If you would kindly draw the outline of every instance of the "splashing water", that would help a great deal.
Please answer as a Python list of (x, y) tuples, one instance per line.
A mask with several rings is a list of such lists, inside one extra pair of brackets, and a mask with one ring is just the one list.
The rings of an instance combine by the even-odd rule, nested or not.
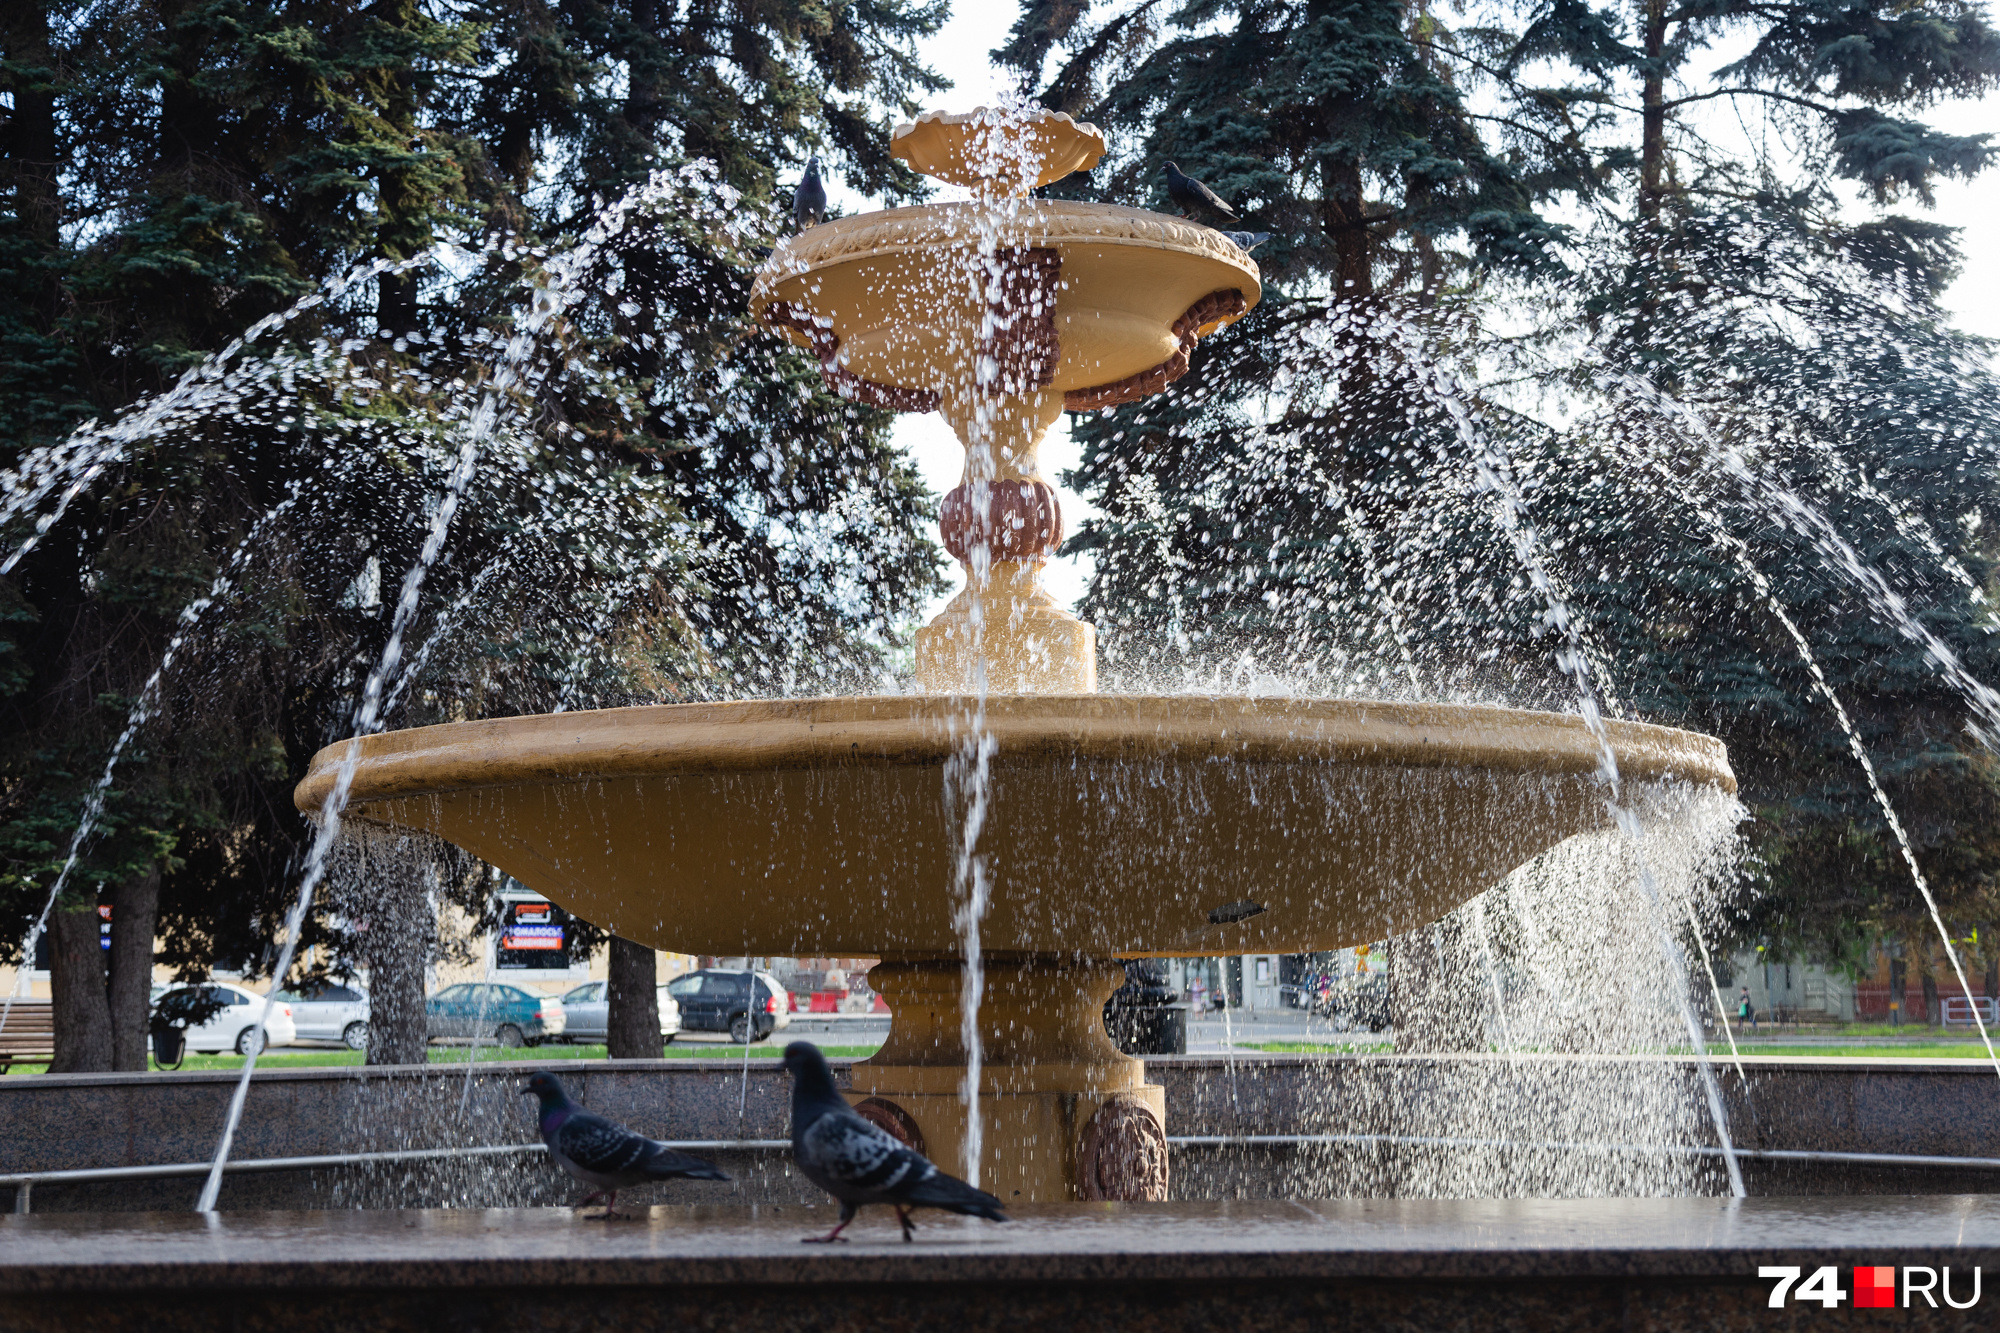
[[(102, 817), (119, 762), (130, 743), (152, 716), (157, 690), (170, 671), (179, 652), (205, 612), (227, 594), (252, 551), (256, 539), (268, 524), (296, 504), (297, 490), (259, 519), (239, 543), (228, 562), (203, 595), (190, 602), (177, 617), (176, 629), (157, 667), (142, 687), (139, 696), (107, 758), (100, 777), (88, 795), (62, 865), (23, 946), (24, 960), (32, 958), (51, 914), (88, 841)], [(25, 989), (29, 971), (25, 966), (17, 970), (16, 984), (0, 1007), (0, 1031), (5, 1029), (15, 998)]]
[[(288, 975), (301, 936), (304, 917), (324, 876), (328, 854), (341, 832), (341, 819), (360, 759), (360, 739), (377, 729), (386, 684), (401, 665), (402, 643), (418, 608), (423, 582), (444, 548), (445, 539), (472, 477), (481, 451), (505, 412), (509, 394), (527, 377), (539, 334), (563, 314), (570, 291), (563, 279), (583, 271), (599, 246), (619, 231), (636, 210), (668, 189), (672, 181), (658, 177), (628, 195), (604, 215), (575, 249), (551, 265), (550, 281), (538, 289), (495, 366), (494, 374), (462, 436), (456, 463), (445, 484), (418, 560), (405, 575), (387, 642), (364, 687), (353, 725), (354, 739), (346, 746), (331, 789), (318, 814), (318, 824), (295, 901), (284, 923), (285, 941), (272, 974), (281, 979)], [(220, 1189), (223, 1172), (263, 1042), (269, 1006), (264, 1007), (232, 1097), (213, 1161), (197, 1203), (197, 1211), (213, 1212)]]

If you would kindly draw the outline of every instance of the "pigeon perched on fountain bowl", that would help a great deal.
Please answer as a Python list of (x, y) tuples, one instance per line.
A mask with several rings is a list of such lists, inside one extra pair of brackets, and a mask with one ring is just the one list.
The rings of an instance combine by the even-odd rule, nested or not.
[(1258, 246), (1272, 239), (1272, 232), (1222, 231), (1222, 235), (1246, 253), (1254, 251)]
[(802, 231), (823, 222), (828, 200), (815, 155), (811, 157), (795, 193), (793, 204), (795, 230)]
[(1176, 163), (1169, 161), (1164, 168), (1170, 200), (1184, 217), (1205, 209), (1229, 221), (1237, 220), (1237, 212), (1205, 184), (1182, 173)]
[(805, 1238), (810, 1244), (836, 1241), (864, 1204), (890, 1204), (895, 1210), (906, 1242), (913, 1240), (912, 1209), (925, 1206), (1004, 1223), (1002, 1200), (944, 1172), (882, 1128), (853, 1111), (837, 1091), (829, 1068), (818, 1047), (802, 1040), (786, 1046), (783, 1063), (793, 1077), (792, 1148), (795, 1161), (806, 1176), (840, 1201), (839, 1223), (825, 1236)]
[(607, 1220), (619, 1215), (614, 1211), (617, 1191), (650, 1181), (678, 1178), (725, 1181), (731, 1177), (706, 1160), (673, 1149), (574, 1105), (559, 1079), (546, 1071), (532, 1075), (519, 1091), (539, 1098), (538, 1127), (552, 1159), (571, 1177), (594, 1188), (577, 1206), (584, 1207), (601, 1198), (605, 1200), (605, 1212), (592, 1220)]

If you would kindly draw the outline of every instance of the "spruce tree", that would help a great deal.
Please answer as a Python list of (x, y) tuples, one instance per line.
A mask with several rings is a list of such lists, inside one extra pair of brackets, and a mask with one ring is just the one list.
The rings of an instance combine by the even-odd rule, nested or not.
[[(1936, 301), (1954, 266), (1953, 240), (1938, 227), (1892, 216), (1844, 220), (1835, 192), (1926, 202), (1935, 177), (1981, 170), (1992, 152), (1983, 136), (1945, 136), (1909, 116), (1913, 106), (1990, 88), (2000, 67), (1983, 13), (1973, 6), (1645, 5), (1630, 15), (1555, 0), (1454, 29), (1427, 7), (1137, 6), (1092, 29), (1087, 6), (1029, 1), (1005, 51), (1050, 103), (1139, 137), (1100, 188), (1138, 203), (1157, 160), (1173, 156), (1278, 236), (1261, 250), (1265, 304), (1196, 353), (1188, 375), (1160, 397), (1076, 422), (1085, 462), (1073, 479), (1106, 513), (1072, 540), (1098, 561), (1085, 611), (1097, 621), (1113, 681), (1239, 689), (1265, 678), (1316, 691), (1482, 698), (1681, 722), (1727, 739), (1753, 813), (1751, 874), (1730, 926), (1738, 937), (1848, 960), (1883, 932), (1909, 934), (1923, 912), (1898, 845), (1826, 700), (1748, 568), (1768, 577), (1856, 722), (1954, 928), (1990, 938), (1992, 752), (1962, 729), (1969, 706), (1889, 618), (1858, 615), (1854, 572), (1771, 498), (1771, 485), (1816, 507), (1976, 680), (1993, 676), (1987, 645), (1993, 393), (1987, 348), (1951, 330)], [(1746, 150), (1710, 131), (1727, 100), (1771, 129)], [(1711, 74), (1701, 53), (1723, 31), (1752, 33), (1749, 54)], [(1343, 227), (1372, 239), (1366, 260), (1337, 240)], [(1559, 201), (1572, 224), (1563, 230), (1533, 216)], [(1754, 486), (1719, 462), (1734, 448)]]

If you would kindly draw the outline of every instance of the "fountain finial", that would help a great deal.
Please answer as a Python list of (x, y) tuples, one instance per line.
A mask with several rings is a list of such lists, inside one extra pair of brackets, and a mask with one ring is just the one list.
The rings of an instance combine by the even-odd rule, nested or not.
[(891, 153), (923, 174), (985, 194), (1022, 195), (1077, 171), (1092, 169), (1106, 152), (1106, 140), (1096, 125), (1074, 121), (1068, 114), (1032, 107), (975, 108), (971, 113), (950, 114), (932, 111), (896, 126), (891, 138)]

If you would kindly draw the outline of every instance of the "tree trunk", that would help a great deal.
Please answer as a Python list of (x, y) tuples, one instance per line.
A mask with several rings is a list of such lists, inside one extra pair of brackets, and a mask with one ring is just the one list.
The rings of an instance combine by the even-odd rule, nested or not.
[(610, 941), (607, 1030), (608, 1056), (615, 1059), (658, 1059), (662, 1052), (655, 952), (652, 948), (614, 935)]
[(1661, 210), (1666, 152), (1665, 136), (1666, 114), (1664, 95), (1667, 21), (1665, 0), (1645, 0), (1643, 11), (1643, 41), (1646, 63), (1642, 83), (1642, 145), (1639, 202), (1639, 215), (1650, 222)]
[(94, 903), (82, 906), (60, 901), (50, 918), (51, 991), (54, 1032), (54, 1058), (49, 1068), (51, 1073), (109, 1072), (112, 1068), (112, 1037), (99, 914)]
[(0, 124), (0, 152), (4, 152), (6, 179), (18, 227), (31, 248), (28, 267), (32, 272), (35, 260), (46, 261), (33, 292), (19, 294), (36, 309), (41, 333), (53, 330), (62, 313), (61, 266), (54, 261), (61, 247), (62, 197), (60, 191), (62, 158), (57, 123), (57, 63), (52, 48), (49, 4), (23, 4), (16, 10), (10, 6), (0, 34), (6, 60), (18, 71), (46, 70), (49, 81), (15, 75), (12, 110)]
[(16, 69), (45, 71), (50, 82), (16, 75), (13, 106), (5, 124), (3, 143), (17, 221), (23, 233), (45, 252), (57, 248), (60, 233), (59, 154), (54, 80), (59, 77), (51, 48), (50, 5), (27, 4), (12, 13), (4, 28), (5, 57)]
[(1323, 211), (1324, 225), (1336, 252), (1335, 295), (1342, 299), (1363, 299), (1373, 295), (1373, 240), (1366, 217), (1365, 186), (1358, 158), (1329, 159), (1322, 169)]
[(2000, 952), (1987, 956), (1983, 988), (1984, 995), (1989, 999), (2000, 1000)]
[(108, 1014), (111, 1037), (111, 1069), (122, 1072), (144, 1072), (147, 1067), (148, 1024), (159, 893), (159, 874), (156, 868), (128, 880), (113, 891), (111, 945), (109, 954)]
[(1920, 979), (1926, 1010), (1926, 1020), (1929, 1025), (1936, 1026), (1941, 1025), (1942, 1019), (1936, 976), (1926, 961), (1921, 968)]
[[(432, 242), (425, 189), (419, 170), (406, 163), (381, 170), (376, 194), (377, 242), (383, 256), (400, 261), (422, 252)], [(377, 96), (380, 119), (396, 147), (409, 153), (416, 150), (418, 98), (414, 71), (406, 64), (380, 70)], [(384, 335), (406, 334), (417, 326), (418, 281), (414, 271), (397, 274), (384, 273), (378, 277), (377, 323)], [(371, 17), (401, 34), (415, 29), (419, 16), (416, 0), (378, 0), (367, 8)]]
[(1464, 986), (1453, 989), (1453, 927), (1442, 920), (1390, 940), (1388, 969), (1391, 1019), (1397, 1054), (1445, 1053), (1481, 1049), (1484, 1045), (1483, 1032), (1475, 1032), (1463, 1007)]
[(371, 849), (366, 865), (368, 914), (364, 942), (359, 950), (369, 969), (369, 1037), (366, 1062), (370, 1065), (421, 1065), (427, 1061), (428, 1037), (425, 1008), (426, 973), (435, 948), (436, 918), (430, 895), (431, 869), (415, 839), (393, 839)]

